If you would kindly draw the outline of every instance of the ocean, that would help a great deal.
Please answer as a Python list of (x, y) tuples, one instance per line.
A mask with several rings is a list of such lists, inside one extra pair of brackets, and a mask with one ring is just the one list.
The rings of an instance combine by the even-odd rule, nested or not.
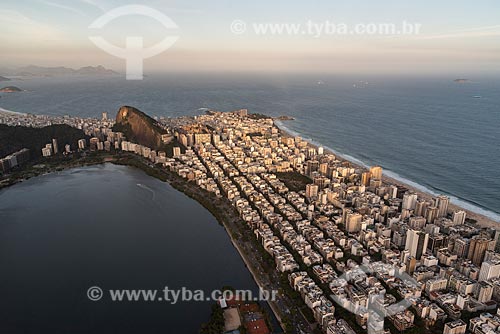
[(471, 78), (465, 83), (454, 82), (455, 77), (381, 77), (297, 75), (223, 74), (167, 74), (147, 76), (144, 81), (127, 81), (121, 76), (100, 77), (88, 76), (37, 78), (12, 81), (7, 83), (28, 90), (22, 93), (1, 95), (0, 107), (12, 111), (51, 115), (98, 116), (106, 110), (113, 117), (121, 105), (131, 105), (151, 115), (172, 117), (200, 114), (203, 107), (224, 111), (246, 108), (251, 112), (262, 113), (274, 116), (287, 115), (296, 119), (280, 123), (288, 130), (331, 149), (340, 155), (363, 165), (382, 165), (386, 174), (428, 192), (447, 194), (458, 205), (500, 221), (500, 78), (488, 77)]

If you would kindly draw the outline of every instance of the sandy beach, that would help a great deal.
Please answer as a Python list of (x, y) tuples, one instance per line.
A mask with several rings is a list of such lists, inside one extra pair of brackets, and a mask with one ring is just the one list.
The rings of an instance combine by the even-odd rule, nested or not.
[(0, 114), (3, 113), (13, 115), (26, 115), (25, 113), (17, 112), (4, 109), (0, 107)]

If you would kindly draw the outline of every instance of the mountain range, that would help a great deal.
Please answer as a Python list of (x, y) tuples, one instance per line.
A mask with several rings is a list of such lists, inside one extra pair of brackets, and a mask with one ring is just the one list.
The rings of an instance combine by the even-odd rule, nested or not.
[[(119, 74), (112, 70), (106, 68), (101, 65), (95, 66), (88, 66), (77, 69), (70, 68), (62, 66), (54, 67), (45, 67), (33, 65), (31, 65), (9, 70), (7, 69), (2, 70), (2, 75), (13, 76), (24, 76), (28, 77), (33, 76), (53, 76), (76, 75), (106, 75)], [(0, 82), (2, 78), (6, 79), (8, 78), (0, 77)]]

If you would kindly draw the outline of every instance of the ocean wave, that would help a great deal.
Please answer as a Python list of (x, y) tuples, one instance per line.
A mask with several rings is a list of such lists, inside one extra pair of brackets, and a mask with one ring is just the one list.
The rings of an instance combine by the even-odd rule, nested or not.
[[(391, 178), (425, 193), (435, 196), (442, 194), (449, 196), (452, 203), (471, 212), (482, 215), (498, 222), (500, 222), (500, 214), (483, 207), (466, 199), (455, 196), (457, 195), (450, 194), (443, 190), (438, 192), (414, 181), (407, 179), (393, 171), (387, 169), (381, 164), (384, 169), (384, 174)], [(324, 145), (310, 138), (307, 138), (302, 134), (285, 126), (282, 121), (275, 121), (276, 125), (293, 136), (299, 136), (305, 139), (314, 145), (322, 147), (340, 157), (368, 169), (370, 165), (359, 159), (350, 155), (338, 151), (330, 147)]]

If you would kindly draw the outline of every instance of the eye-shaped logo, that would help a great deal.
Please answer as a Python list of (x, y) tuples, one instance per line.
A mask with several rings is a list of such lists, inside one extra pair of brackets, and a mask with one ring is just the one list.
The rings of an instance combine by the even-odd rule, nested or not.
[[(126, 36), (126, 48), (120, 48), (108, 42), (101, 36), (89, 36), (89, 38), (97, 47), (114, 56), (126, 60), (126, 80), (143, 80), (143, 63), (144, 59), (150, 58), (163, 52), (172, 46), (178, 40), (179, 36), (168, 36), (158, 43), (148, 48), (144, 48), (143, 43), (143, 37), (133, 36)], [(107, 12), (92, 23), (89, 27), (91, 29), (101, 29), (110, 22), (119, 17), (133, 15), (140, 15), (152, 18), (158, 21), (167, 29), (178, 29), (177, 24), (164, 14), (157, 10), (143, 5), (127, 5), (121, 7), (115, 8)]]

